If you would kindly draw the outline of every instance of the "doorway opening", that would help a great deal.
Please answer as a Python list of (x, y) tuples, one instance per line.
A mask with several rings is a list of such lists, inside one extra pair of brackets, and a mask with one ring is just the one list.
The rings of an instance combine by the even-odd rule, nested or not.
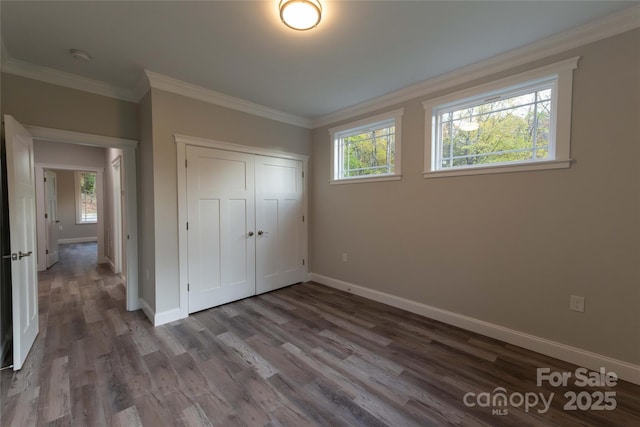
[[(70, 165), (49, 163), (45, 164), (36, 162), (35, 168), (36, 184), (37, 267), (39, 272), (48, 269), (58, 262), (60, 245), (76, 243), (96, 242), (96, 263), (106, 262), (104, 245), (105, 231), (105, 200), (103, 187), (106, 185), (102, 168), (83, 164), (79, 165)], [(62, 159), (75, 150), (76, 146), (58, 143), (55, 147)], [(42, 145), (34, 141), (34, 153), (37, 159), (43, 157), (40, 149)]]
[[(138, 297), (137, 196), (136, 173), (136, 153), (137, 141), (75, 132), (29, 126), (25, 126), (33, 136), (34, 144), (60, 144), (99, 148), (104, 150), (105, 155), (99, 163), (78, 162), (78, 164), (44, 163), (37, 163), (36, 174), (46, 169), (88, 172), (96, 173), (95, 186), (96, 190), (97, 212), (96, 225), (97, 257), (98, 263), (107, 263), (113, 272), (120, 275), (126, 287), (126, 309), (132, 311), (140, 308)], [(67, 236), (63, 243), (83, 243), (86, 236)], [(85, 212), (88, 218), (92, 218), (93, 212)], [(44, 200), (44, 195), (37, 199)], [(39, 263), (39, 271), (43, 267)]]

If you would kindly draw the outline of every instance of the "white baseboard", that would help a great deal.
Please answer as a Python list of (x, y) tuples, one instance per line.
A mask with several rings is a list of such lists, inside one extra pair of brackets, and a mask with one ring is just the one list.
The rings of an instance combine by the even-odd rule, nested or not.
[(116, 274), (115, 271), (115, 266), (114, 262), (108, 257), (106, 255), (103, 259), (103, 263), (104, 263), (108, 264), (114, 274)]
[(139, 301), (139, 305), (147, 317), (152, 323), (154, 326), (158, 326), (177, 320), (179, 320), (186, 317), (181, 312), (179, 308), (168, 310), (163, 312), (157, 313), (151, 307), (144, 299), (140, 298)]
[(156, 313), (154, 320), (154, 326), (158, 326), (177, 320), (185, 318), (180, 309), (176, 308), (177, 309), (173, 309), (158, 313)]
[(640, 365), (633, 364), (543, 338), (439, 308), (431, 306), (329, 277), (313, 273), (309, 273), (310, 280), (333, 288), (348, 292), (398, 308), (496, 339), (515, 345), (552, 357), (597, 371), (602, 367), (611, 372), (615, 372), (618, 377), (629, 382), (640, 385)]
[(84, 237), (82, 238), (73, 238), (59, 239), (58, 242), (60, 244), (81, 243), (92, 242), (97, 242), (97, 237)]
[(154, 324), (155, 312), (151, 307), (144, 299), (140, 298), (139, 299), (139, 306), (143, 311), (152, 324)]

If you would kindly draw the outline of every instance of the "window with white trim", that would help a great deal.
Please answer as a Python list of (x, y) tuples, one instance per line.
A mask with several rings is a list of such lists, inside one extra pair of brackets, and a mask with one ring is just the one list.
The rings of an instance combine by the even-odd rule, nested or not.
[(76, 223), (80, 224), (97, 223), (97, 205), (96, 182), (97, 175), (95, 172), (75, 171), (76, 217)]
[(403, 109), (391, 112), (330, 129), (332, 144), (332, 183), (377, 181), (399, 179), (401, 175), (401, 118)]
[(525, 170), (569, 167), (571, 160), (569, 156), (572, 75), (579, 58), (565, 61), (423, 103), (426, 111), (427, 123), (431, 123), (431, 129), (427, 129), (425, 151), (425, 177), (518, 171)]

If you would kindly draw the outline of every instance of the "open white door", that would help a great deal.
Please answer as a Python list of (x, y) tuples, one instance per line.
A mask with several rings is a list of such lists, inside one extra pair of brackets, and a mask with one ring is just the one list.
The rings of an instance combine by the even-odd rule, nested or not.
[(11, 256), (13, 325), (13, 366), (15, 371), (21, 369), (38, 333), (38, 297), (36, 256), (32, 254), (36, 247), (35, 188), (35, 175), (32, 138), (28, 131), (10, 115), (4, 115), (6, 145), (8, 198), (11, 254), (6, 256)]
[(57, 196), (57, 174), (53, 171), (47, 170), (44, 172), (45, 186), (45, 220), (47, 236), (46, 259), (46, 267), (48, 268), (58, 262), (58, 252), (59, 226)]

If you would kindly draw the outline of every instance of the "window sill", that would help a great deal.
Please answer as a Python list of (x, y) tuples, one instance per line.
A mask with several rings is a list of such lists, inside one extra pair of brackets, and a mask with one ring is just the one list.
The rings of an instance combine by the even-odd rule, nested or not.
[(478, 175), (489, 174), (507, 173), (531, 171), (569, 168), (573, 160), (567, 159), (565, 160), (557, 160), (519, 164), (491, 165), (493, 166), (465, 168), (440, 170), (436, 171), (427, 171), (423, 172), (424, 178), (436, 178), (458, 176)]
[(403, 175), (390, 175), (386, 176), (366, 177), (348, 178), (336, 180), (330, 180), (330, 184), (349, 184), (364, 183), (401, 180)]
[(97, 224), (97, 221), (87, 221), (83, 222), (76, 222), (76, 225), (86, 225)]

